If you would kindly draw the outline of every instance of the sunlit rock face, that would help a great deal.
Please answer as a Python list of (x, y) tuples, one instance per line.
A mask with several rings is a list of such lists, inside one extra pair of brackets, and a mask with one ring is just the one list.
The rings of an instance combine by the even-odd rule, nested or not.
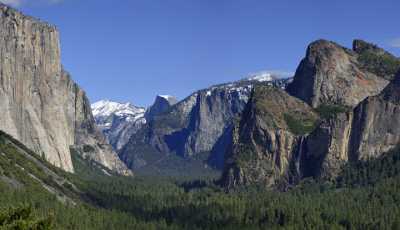
[(383, 75), (377, 75), (381, 73), (372, 69), (364, 68), (363, 54), (358, 45), (359, 41), (355, 41), (354, 50), (347, 49), (333, 42), (323, 40), (319, 40), (310, 44), (307, 50), (306, 56), (301, 62), (297, 70), (293, 81), (288, 87), (288, 93), (305, 101), (313, 107), (316, 108), (321, 105), (328, 104), (335, 104), (354, 107), (367, 97), (379, 94), (387, 85), (391, 76)]
[[(227, 149), (224, 172), (220, 182), (228, 189), (243, 185), (262, 184), (269, 186), (294, 184), (305, 177), (319, 178), (328, 180), (337, 178), (348, 163), (379, 157), (399, 145), (400, 141), (400, 92), (400, 74), (395, 75), (400, 68), (400, 60), (377, 46), (360, 40), (354, 40), (352, 51), (333, 42), (319, 40), (310, 44), (306, 56), (301, 62), (292, 81), (286, 89), (289, 94), (266, 88), (256, 90), (241, 117), (232, 130), (231, 146)], [(310, 119), (300, 119), (305, 114), (318, 116), (312, 129), (307, 129)], [(282, 113), (292, 115), (290, 119), (282, 119)], [(293, 129), (307, 131), (303, 133), (293, 133)]]
[(2, 113), (0, 117), (0, 129), (12, 135), (37, 153), (43, 156), (50, 162), (58, 167), (70, 172), (74, 171), (71, 159), (70, 146), (80, 150), (85, 146), (92, 146), (91, 151), (84, 154), (85, 156), (95, 160), (107, 167), (122, 173), (128, 173), (126, 168), (104, 140), (104, 136), (97, 130), (91, 111), (89, 102), (85, 94), (71, 79), (68, 73), (64, 71), (60, 62), (60, 53), (59, 34), (56, 27), (24, 15), (4, 4), (0, 4), (0, 106)]

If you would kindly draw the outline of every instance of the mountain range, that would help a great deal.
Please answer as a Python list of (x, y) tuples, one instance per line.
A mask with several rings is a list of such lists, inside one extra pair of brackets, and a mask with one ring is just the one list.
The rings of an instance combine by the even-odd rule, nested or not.
[(194, 92), (181, 100), (169, 95), (158, 95), (148, 108), (106, 100), (90, 104), (85, 92), (73, 81), (71, 75), (62, 67), (59, 34), (57, 28), (0, 3), (0, 140), (0, 229), (236, 229), (398, 229), (400, 225), (399, 195), (400, 175), (400, 59), (375, 45), (356, 38), (349, 49), (327, 39), (311, 42), (294, 75), (275, 71), (252, 74), (241, 80), (211, 86)]
[(234, 128), (231, 150), (227, 151), (226, 167), (221, 181), (226, 187), (263, 183), (271, 186), (279, 184), (295, 184), (305, 178), (317, 178), (328, 180), (336, 179), (347, 165), (378, 157), (397, 146), (400, 135), (396, 132), (398, 119), (396, 110), (397, 86), (400, 75), (395, 73), (400, 69), (400, 59), (373, 45), (360, 40), (354, 40), (352, 50), (326, 40), (318, 40), (309, 46), (305, 57), (301, 62), (291, 83), (287, 86), (287, 92), (265, 87), (256, 89), (241, 118)]
[[(182, 173), (189, 174), (197, 168), (203, 168), (207, 171), (208, 167), (222, 170), (224, 162), (224, 154), (226, 145), (229, 140), (229, 134), (233, 119), (241, 113), (249, 99), (253, 87), (260, 84), (269, 85), (284, 89), (291, 79), (284, 79), (280, 76), (266, 72), (252, 74), (247, 78), (237, 81), (213, 86), (195, 92), (179, 102), (173, 96), (157, 96), (154, 103), (145, 112), (145, 122), (141, 122), (141, 128), (133, 123), (123, 123), (135, 128), (129, 130), (135, 130), (122, 140), (129, 140), (123, 147), (116, 149), (120, 157), (128, 166), (136, 171), (145, 171), (151, 174), (173, 174)], [(91, 105), (99, 126), (105, 114), (97, 113), (100, 101)], [(112, 124), (111, 132), (118, 132), (118, 122)], [(176, 165), (186, 165), (188, 160), (196, 165), (190, 164), (182, 172), (182, 168)], [(107, 107), (112, 108), (117, 102), (109, 102)], [(117, 108), (112, 114), (113, 118), (119, 115)], [(106, 130), (106, 134), (111, 131)], [(175, 168), (180, 170), (172, 170)]]
[[(383, 120), (395, 124), (396, 118), (387, 111), (392, 106), (375, 98), (391, 98), (395, 91), (396, 74), (400, 66), (399, 59), (379, 47), (361, 40), (354, 40), (352, 50), (333, 42), (321, 39), (310, 44), (304, 57), (292, 78), (283, 78), (263, 72), (235, 82), (217, 85), (197, 91), (179, 102), (174, 98), (170, 103), (167, 97), (158, 96), (153, 105), (145, 111), (145, 120), (131, 132), (124, 145), (116, 148), (120, 158), (131, 170), (162, 175), (193, 174), (197, 168), (212, 169), (222, 172), (221, 183), (227, 188), (261, 183), (271, 186), (296, 184), (304, 178), (311, 177), (329, 179), (336, 178), (347, 164), (378, 157), (398, 145), (398, 137), (393, 130), (396, 126), (390, 128), (383, 125)], [(370, 113), (371, 107), (371, 99), (376, 107)], [(198, 162), (181, 167), (189, 162)]]

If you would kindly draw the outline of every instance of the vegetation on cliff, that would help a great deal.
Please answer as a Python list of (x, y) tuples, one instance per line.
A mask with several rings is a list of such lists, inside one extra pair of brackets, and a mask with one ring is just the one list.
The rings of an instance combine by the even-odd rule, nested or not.
[(362, 67), (368, 71), (376, 74), (376, 75), (384, 77), (392, 81), (400, 67), (400, 59), (382, 49), (375, 45), (366, 42), (361, 40), (355, 40), (353, 43), (353, 49), (358, 55), (358, 61)]

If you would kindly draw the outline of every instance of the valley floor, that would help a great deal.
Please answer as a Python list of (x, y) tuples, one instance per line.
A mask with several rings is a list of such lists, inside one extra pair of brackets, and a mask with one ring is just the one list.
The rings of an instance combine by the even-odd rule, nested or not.
[[(258, 187), (249, 187), (229, 192), (223, 190), (211, 181), (188, 181), (184, 182), (160, 177), (148, 177), (138, 176), (134, 178), (114, 176), (104, 176), (100, 171), (99, 166), (74, 155), (74, 165), (80, 178), (70, 173), (64, 175), (77, 189), (73, 190), (76, 194), (70, 194), (76, 203), (60, 202), (56, 195), (48, 192), (41, 186), (28, 180), (21, 182), (21, 186), (12, 186), (5, 180), (0, 180), (0, 206), (2, 210), (0, 217), (0, 225), (7, 229), (150, 229), (400, 229), (400, 195), (398, 191), (400, 184), (400, 151), (394, 151), (380, 159), (349, 166), (337, 181), (322, 183), (309, 179), (286, 192), (273, 191)], [(12, 228), (6, 225), (7, 216), (15, 217), (20, 211), (19, 206), (31, 210), (22, 228)], [(29, 223), (45, 223), (38, 228), (29, 228)], [(3, 153), (6, 145), (1, 145)], [(17, 215), (22, 220), (24, 215)], [(13, 175), (2, 175), (10, 178)], [(16, 175), (16, 171), (10, 171)]]

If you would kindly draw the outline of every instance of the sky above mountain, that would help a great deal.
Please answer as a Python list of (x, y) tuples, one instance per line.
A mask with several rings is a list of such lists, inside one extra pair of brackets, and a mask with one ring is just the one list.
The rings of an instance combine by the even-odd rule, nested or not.
[(62, 60), (65, 67), (73, 77), (87, 92), (92, 102), (102, 99), (109, 99), (119, 101), (128, 101), (141, 106), (146, 106), (152, 103), (157, 94), (167, 94), (174, 95), (181, 99), (195, 90), (207, 87), (214, 84), (236, 80), (258, 71), (269, 70), (294, 72), (305, 52), (307, 44), (322, 37), (350, 47), (353, 38), (360, 38), (373, 42), (397, 55), (400, 55), (400, 30), (398, 29), (400, 2), (396, 0), (366, 1), (357, 0), (349, 1), (341, 0), (329, 1), (304, 0), (300, 1), (288, 0), (271, 1), (261, 0), (111, 0), (3, 0), (28, 14), (57, 25), (61, 33)]

